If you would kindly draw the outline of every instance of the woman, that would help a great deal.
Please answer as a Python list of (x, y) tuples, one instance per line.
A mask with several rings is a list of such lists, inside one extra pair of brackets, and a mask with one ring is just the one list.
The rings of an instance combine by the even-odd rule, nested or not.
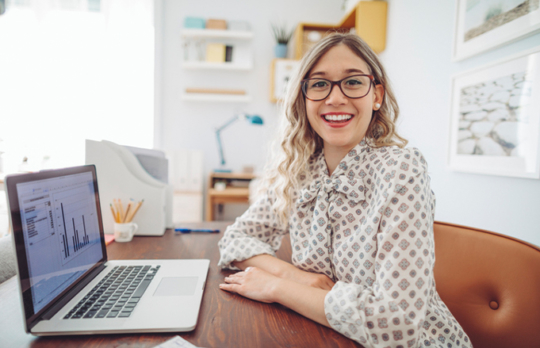
[[(472, 347), (469, 339), (437, 294), (433, 274), (434, 256), (433, 222), (435, 203), (425, 160), (417, 149), (405, 149), (406, 141), (395, 132), (398, 107), (383, 68), (374, 52), (357, 35), (335, 34), (322, 40), (302, 60), (298, 74), (291, 82), (285, 106), (285, 127), (282, 133), (281, 145), (282, 153), (267, 175), (265, 194), (228, 228), (219, 244), (221, 254), (220, 267), (243, 270), (228, 277), (219, 288), (262, 302), (277, 302), (368, 347)], [(274, 257), (285, 233), (290, 233), (293, 266)]]

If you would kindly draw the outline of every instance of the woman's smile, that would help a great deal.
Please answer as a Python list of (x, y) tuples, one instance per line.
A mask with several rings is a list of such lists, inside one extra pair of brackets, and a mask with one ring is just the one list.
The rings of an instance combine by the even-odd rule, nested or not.
[(338, 128), (345, 127), (351, 123), (354, 117), (354, 114), (347, 113), (343, 112), (330, 112), (322, 114), (321, 113), (321, 117), (329, 127), (336, 128)]

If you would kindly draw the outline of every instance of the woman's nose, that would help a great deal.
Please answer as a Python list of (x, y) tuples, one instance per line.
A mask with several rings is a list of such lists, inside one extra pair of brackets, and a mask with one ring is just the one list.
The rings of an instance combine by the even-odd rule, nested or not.
[(342, 92), (338, 85), (334, 85), (329, 95), (326, 100), (326, 104), (328, 105), (332, 105), (336, 104), (339, 105), (344, 104), (346, 103), (348, 99)]

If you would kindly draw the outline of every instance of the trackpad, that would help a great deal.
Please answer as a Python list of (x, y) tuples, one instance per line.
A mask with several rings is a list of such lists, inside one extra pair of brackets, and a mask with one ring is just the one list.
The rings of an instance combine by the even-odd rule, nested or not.
[(153, 296), (190, 296), (194, 294), (198, 280), (198, 277), (164, 277), (161, 281)]

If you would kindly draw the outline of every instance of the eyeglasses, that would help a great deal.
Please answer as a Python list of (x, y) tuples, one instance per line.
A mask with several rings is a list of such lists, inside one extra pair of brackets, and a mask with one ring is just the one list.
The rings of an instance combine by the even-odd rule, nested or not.
[(334, 85), (338, 85), (342, 93), (347, 97), (353, 99), (358, 99), (367, 95), (370, 91), (372, 84), (375, 84), (375, 79), (373, 75), (358, 74), (360, 75), (353, 75), (338, 81), (333, 81), (320, 78), (311, 78), (302, 80), (302, 92), (307, 99), (314, 101), (320, 101), (327, 98), (333, 89)]

